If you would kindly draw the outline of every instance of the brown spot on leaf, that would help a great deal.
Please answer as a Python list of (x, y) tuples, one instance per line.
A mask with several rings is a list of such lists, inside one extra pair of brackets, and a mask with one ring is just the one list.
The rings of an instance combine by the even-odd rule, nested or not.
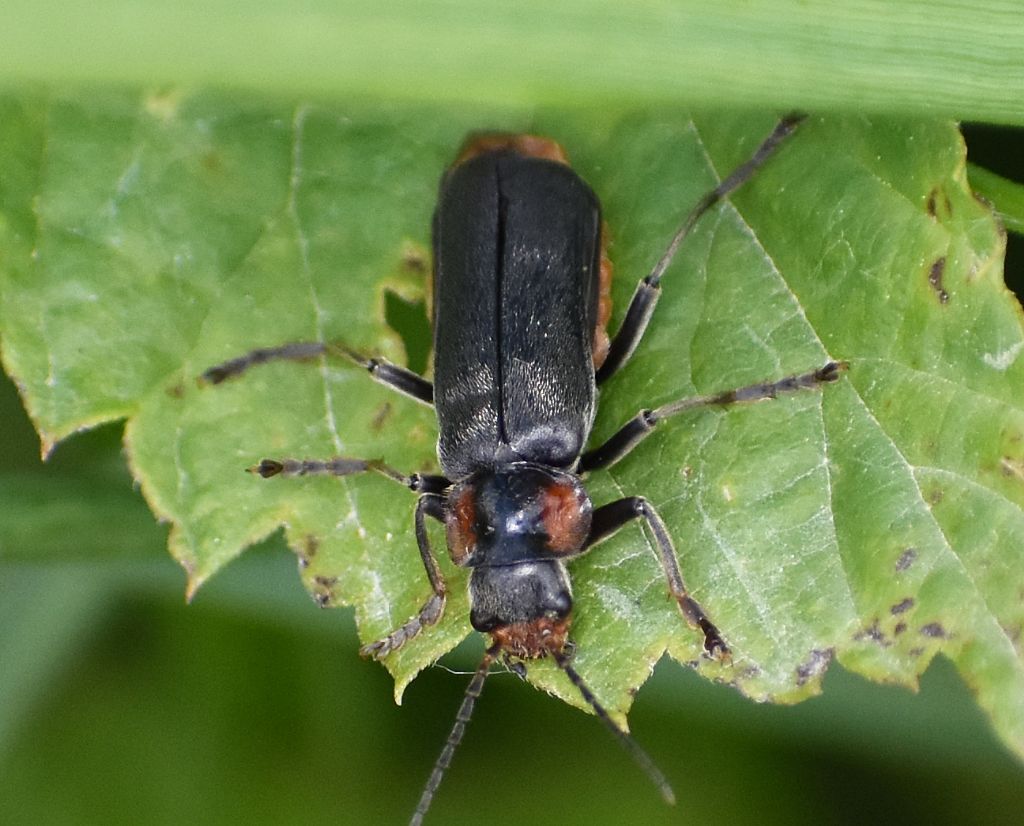
[(418, 274), (426, 274), (428, 267), (428, 260), (426, 255), (422, 249), (410, 246), (403, 250), (401, 265), (404, 270)]
[(295, 550), (298, 559), (300, 568), (303, 569), (307, 568), (319, 549), (319, 541), (315, 535), (308, 534), (304, 539), (300, 547)]
[(939, 300), (940, 304), (947, 304), (950, 298), (949, 293), (943, 288), (943, 279), (946, 262), (946, 258), (944, 256), (937, 259), (931, 266), (928, 277), (928, 281)]
[(380, 431), (391, 414), (393, 410), (391, 402), (384, 402), (377, 410), (370, 424), (372, 430), (376, 431)]
[(940, 488), (937, 487), (928, 492), (927, 497), (928, 502), (933, 506), (942, 503), (944, 496), (944, 491)]
[(930, 191), (926, 200), (926, 209), (929, 216), (937, 220), (945, 220), (952, 217), (952, 204), (946, 191), (941, 186), (935, 186)]
[(894, 616), (901, 614), (912, 608), (915, 603), (914, 598), (908, 597), (890, 607), (890, 611)]
[(177, 382), (166, 389), (166, 393), (170, 398), (181, 399), (185, 394), (184, 384), (181, 382)]
[(919, 657), (924, 653), (924, 649), (920, 647), (914, 647), (909, 650), (908, 654), (913, 657)]
[(333, 605), (334, 599), (333, 586), (338, 582), (338, 577), (334, 576), (324, 576), (320, 575), (313, 578), (314, 586), (312, 597), (320, 608), (327, 608)]
[(928, 637), (935, 638), (947, 638), (948, 636), (947, 632), (941, 624), (937, 622), (933, 622), (925, 625), (920, 628), (920, 633)]
[(813, 649), (806, 660), (796, 667), (797, 685), (802, 686), (812, 679), (824, 673), (832, 659), (835, 652), (833, 648), (826, 649)]
[(904, 572), (912, 566), (917, 558), (918, 552), (915, 548), (909, 547), (903, 551), (896, 562), (895, 567), (897, 572)]
[(895, 626), (893, 630), (895, 635), (899, 635), (905, 632), (907, 628), (906, 622), (898, 622)]
[(1020, 481), (1024, 481), (1024, 460), (1014, 458), (1007, 456), (1003, 456), (1000, 460), (1000, 468), (1003, 475), (1008, 478), (1014, 478)]
[(853, 638), (857, 641), (864, 641), (869, 640), (877, 643), (883, 647), (887, 647), (891, 645), (891, 641), (887, 640), (880, 626), (877, 617), (870, 625), (857, 632)]

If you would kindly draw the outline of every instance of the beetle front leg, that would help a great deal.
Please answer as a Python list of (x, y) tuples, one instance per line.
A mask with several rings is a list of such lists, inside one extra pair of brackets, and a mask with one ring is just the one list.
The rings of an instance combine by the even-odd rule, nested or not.
[(418, 500), (415, 513), (415, 534), (420, 553), (433, 593), (417, 614), (385, 637), (362, 647), (359, 652), (361, 656), (379, 660), (401, 647), (425, 628), (436, 624), (442, 616), (446, 599), (446, 584), (430, 546), (424, 517), (430, 516), (440, 521), (444, 521), (444, 507), (445, 497), (437, 493), (424, 493)]
[(450, 486), (451, 482), (447, 477), (440, 475), (414, 473), (410, 475), (403, 474), (379, 460), (370, 460), (345, 457), (338, 457), (328, 460), (263, 459), (256, 465), (246, 470), (267, 479), (276, 476), (288, 477), (327, 476), (345, 477), (369, 471), (375, 472), (406, 487), (417, 494), (440, 494)]
[(348, 458), (325, 460), (264, 459), (249, 470), (265, 478), (276, 476), (293, 477), (315, 475), (347, 476), (369, 471), (377, 472), (419, 494), (414, 519), (416, 540), (433, 594), (415, 616), (380, 640), (367, 644), (360, 649), (360, 656), (380, 659), (399, 648), (425, 628), (436, 624), (442, 616), (446, 598), (446, 583), (431, 549), (424, 517), (429, 516), (443, 522), (445, 497), (444, 492), (452, 484), (448, 478), (440, 475), (413, 474), (406, 476), (380, 461)]
[(588, 549), (613, 534), (627, 523), (638, 518), (644, 519), (654, 535), (660, 561), (672, 595), (676, 600), (683, 615), (691, 625), (699, 628), (704, 634), (704, 648), (708, 655), (726, 661), (730, 658), (730, 651), (716, 627), (708, 618), (703, 609), (688, 593), (680, 569), (672, 540), (662, 520), (653, 507), (645, 498), (633, 496), (620, 499), (594, 510), (590, 533), (583, 548)]

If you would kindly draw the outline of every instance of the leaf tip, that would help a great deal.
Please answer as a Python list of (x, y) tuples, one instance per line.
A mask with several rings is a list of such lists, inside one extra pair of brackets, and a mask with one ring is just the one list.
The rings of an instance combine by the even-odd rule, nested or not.
[(181, 564), (186, 573), (187, 578), (185, 592), (185, 600), (187, 604), (191, 603), (199, 589), (205, 582), (207, 578), (206, 574), (199, 573), (195, 565), (194, 561), (188, 558), (178, 557), (179, 564)]
[(40, 457), (42, 462), (47, 462), (57, 445), (58, 441), (57, 439), (51, 438), (44, 433), (40, 433)]

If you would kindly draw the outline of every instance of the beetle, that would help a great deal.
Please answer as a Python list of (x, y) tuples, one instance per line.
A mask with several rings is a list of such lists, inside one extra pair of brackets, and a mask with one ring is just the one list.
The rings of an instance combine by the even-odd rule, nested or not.
[(701, 631), (706, 655), (728, 660), (730, 650), (718, 629), (687, 590), (668, 529), (654, 507), (643, 496), (629, 496), (595, 507), (583, 485), (583, 476), (619, 462), (663, 421), (696, 408), (756, 401), (836, 381), (846, 365), (835, 360), (806, 373), (641, 410), (602, 444), (586, 449), (596, 411), (598, 387), (624, 366), (642, 339), (659, 298), (661, 280), (681, 244), (702, 215), (748, 180), (797, 128), (802, 115), (783, 117), (751, 157), (699, 200), (686, 217), (653, 270), (640, 281), (617, 332), (609, 338), (611, 268), (598, 197), (571, 167), (561, 146), (551, 139), (519, 134), (472, 135), (442, 179), (433, 224), (434, 381), (337, 343), (303, 342), (256, 350), (208, 369), (201, 379), (215, 385), (267, 361), (339, 356), (366, 370), (375, 381), (435, 408), (439, 430), (437, 450), (442, 475), (404, 474), (379, 461), (348, 458), (326, 460), (263, 459), (252, 471), (263, 477), (377, 472), (416, 492), (415, 537), (432, 593), (418, 612), (385, 637), (362, 647), (361, 655), (381, 660), (441, 618), (449, 589), (427, 535), (427, 517), (444, 524), (449, 555), (456, 566), (468, 569), (472, 627), (490, 636), (490, 643), (468, 687), (453, 728), (421, 795), (412, 823), (421, 822), (462, 737), (489, 670), (499, 656), (523, 677), (526, 662), (550, 656), (670, 802), (675, 799), (668, 781), (643, 750), (617, 726), (572, 666), (572, 591), (566, 564), (632, 521), (643, 520), (654, 536), (657, 555), (671, 594), (687, 622)]

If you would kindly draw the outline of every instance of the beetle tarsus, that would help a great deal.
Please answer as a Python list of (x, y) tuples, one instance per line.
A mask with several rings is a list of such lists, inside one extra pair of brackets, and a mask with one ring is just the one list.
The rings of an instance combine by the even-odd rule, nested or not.
[(445, 599), (443, 595), (434, 594), (415, 616), (383, 638), (361, 647), (359, 653), (362, 657), (380, 660), (402, 647), (424, 629), (437, 623), (443, 614)]
[(697, 624), (705, 636), (704, 647), (705, 654), (710, 658), (727, 664), (731, 662), (731, 651), (724, 641), (715, 625), (709, 621), (705, 616)]
[(245, 469), (249, 472), (260, 476), (265, 479), (281, 474), (284, 470), (284, 464), (280, 461), (268, 459), (263, 459), (255, 466)]
[(206, 383), (215, 385), (239, 376), (253, 366), (281, 360), (298, 361), (306, 361), (323, 354), (326, 350), (326, 346), (318, 342), (293, 342), (284, 345), (268, 348), (256, 348), (243, 355), (213, 366), (202, 373), (199, 380), (201, 384)]
[(406, 368), (391, 363), (385, 360), (366, 356), (342, 343), (304, 342), (293, 342), (281, 346), (266, 348), (256, 348), (243, 355), (210, 367), (201, 374), (198, 380), (200, 385), (208, 384), (216, 385), (238, 376), (255, 366), (278, 361), (309, 361), (322, 355), (340, 357), (367, 371), (374, 380), (429, 406), (433, 403), (433, 384)]

